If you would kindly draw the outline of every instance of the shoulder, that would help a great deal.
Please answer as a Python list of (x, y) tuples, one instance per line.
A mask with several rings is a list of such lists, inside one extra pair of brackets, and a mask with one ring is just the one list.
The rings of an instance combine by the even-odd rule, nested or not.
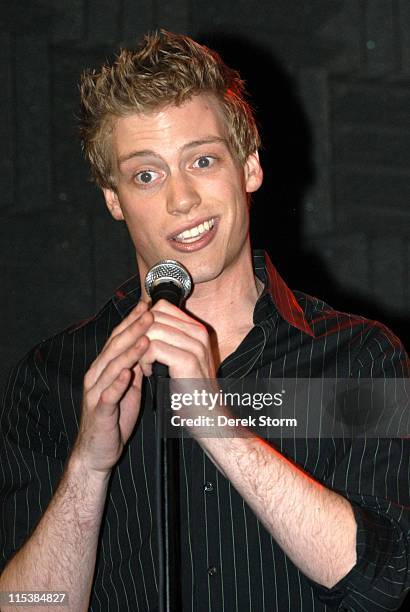
[(114, 329), (137, 302), (139, 297), (139, 285), (136, 277), (132, 277), (120, 286), (99, 310), (88, 318), (76, 322), (64, 329), (42, 340), (28, 351), (12, 370), (11, 380), (24, 376), (24, 372), (29, 371), (44, 388), (50, 390), (55, 384), (69, 378), (71, 384), (82, 383), (83, 376), (102, 349)]
[(57, 369), (61, 372), (77, 370), (86, 371), (103, 347), (115, 326), (121, 322), (121, 318), (111, 299), (95, 314), (85, 319), (75, 323), (50, 337), (43, 340), (29, 352), (28, 356), (34, 358), (45, 370), (47, 380), (51, 371)]
[(387, 326), (380, 322), (355, 314), (339, 311), (320, 299), (299, 291), (294, 291), (295, 298), (301, 307), (307, 321), (313, 330), (316, 342), (328, 343), (329, 347), (334, 346), (340, 351), (348, 352), (351, 363), (352, 374), (361, 369), (361, 375), (371, 376), (377, 371), (381, 375), (389, 377), (410, 377), (410, 365), (409, 358), (401, 341)]
[[(61, 434), (67, 443), (74, 439), (79, 421), (84, 375), (103, 348), (113, 330), (121, 321), (124, 316), (117, 303), (124, 297), (114, 295), (96, 314), (65, 329), (43, 340), (29, 350), (11, 371), (5, 390), (2, 409), (0, 413), (0, 424), (7, 432), (13, 423), (13, 431), (18, 431), (19, 423), (26, 424), (28, 414), (34, 415), (29, 423), (37, 424), (44, 431), (51, 431), (51, 440), (60, 440)], [(32, 440), (37, 439), (33, 433)], [(58, 452), (63, 457), (63, 452)]]

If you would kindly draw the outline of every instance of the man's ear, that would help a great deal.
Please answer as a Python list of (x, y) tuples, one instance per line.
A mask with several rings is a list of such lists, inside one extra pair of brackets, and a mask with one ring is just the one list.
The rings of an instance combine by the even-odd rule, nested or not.
[(245, 163), (244, 169), (245, 173), (245, 184), (247, 193), (251, 193), (257, 191), (261, 185), (263, 180), (263, 172), (260, 164), (258, 152), (257, 150), (249, 155)]
[(119, 201), (118, 196), (115, 191), (104, 187), (103, 192), (107, 207), (112, 216), (116, 220), (124, 220), (124, 218), (121, 207)]

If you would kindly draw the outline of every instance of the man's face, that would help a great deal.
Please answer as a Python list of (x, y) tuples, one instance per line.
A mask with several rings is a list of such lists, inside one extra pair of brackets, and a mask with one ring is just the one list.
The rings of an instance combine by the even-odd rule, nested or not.
[(263, 177), (257, 154), (250, 155), (244, 166), (239, 165), (230, 152), (221, 111), (213, 96), (199, 95), (180, 106), (169, 106), (162, 110), (148, 114), (136, 114), (115, 120), (112, 136), (112, 149), (117, 191), (105, 190), (104, 194), (111, 213), (116, 220), (125, 219), (136, 250), (140, 273), (143, 278), (150, 267), (162, 259), (176, 259), (186, 266), (196, 283), (211, 281), (232, 267), (240, 268), (242, 259), (247, 255), (249, 222), (247, 194), (259, 188)]

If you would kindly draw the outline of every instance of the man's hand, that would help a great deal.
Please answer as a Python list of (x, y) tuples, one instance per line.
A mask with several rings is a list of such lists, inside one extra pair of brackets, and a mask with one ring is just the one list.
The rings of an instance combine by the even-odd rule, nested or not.
[(149, 340), (149, 345), (138, 363), (144, 375), (148, 376), (152, 375), (152, 364), (156, 361), (168, 366), (170, 378), (213, 379), (216, 374), (209, 336), (205, 326), (175, 306), (164, 300), (159, 300), (152, 308), (150, 312), (153, 316), (153, 323), (149, 328), (146, 334)]
[(82, 414), (78, 437), (73, 452), (81, 460), (85, 467), (104, 476), (108, 475), (120, 457), (125, 444), (132, 432), (138, 417), (140, 409), (142, 378), (143, 374), (138, 361), (147, 350), (149, 343), (146, 333), (154, 321), (154, 317), (144, 302), (140, 301), (127, 317), (116, 327), (102, 350), (85, 375)]

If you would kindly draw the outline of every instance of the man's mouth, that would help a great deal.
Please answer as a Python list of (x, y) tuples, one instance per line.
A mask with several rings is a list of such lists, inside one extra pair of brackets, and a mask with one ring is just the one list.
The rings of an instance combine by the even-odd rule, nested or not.
[(177, 242), (182, 243), (191, 243), (195, 242), (199, 240), (214, 227), (215, 219), (211, 218), (196, 226), (186, 230), (175, 236), (172, 239)]

